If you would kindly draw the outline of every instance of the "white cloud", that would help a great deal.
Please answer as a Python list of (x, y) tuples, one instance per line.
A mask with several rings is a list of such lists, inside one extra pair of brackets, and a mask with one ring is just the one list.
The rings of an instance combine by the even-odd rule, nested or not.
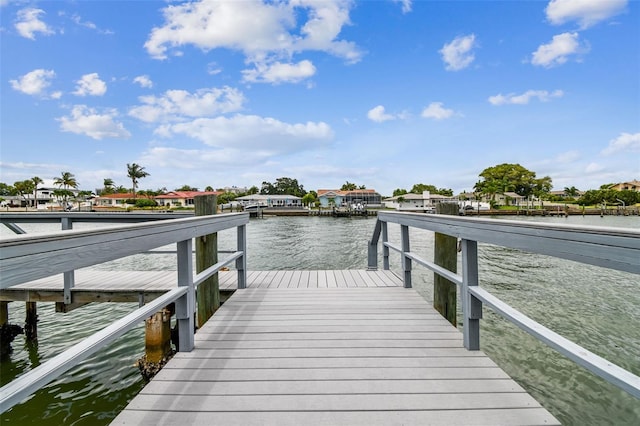
[(377, 122), (382, 122), (396, 119), (396, 116), (386, 113), (384, 106), (379, 105), (368, 111), (367, 116), (370, 120)]
[(101, 29), (94, 23), (90, 21), (83, 21), (81, 17), (79, 15), (75, 14), (71, 16), (71, 20), (76, 24), (83, 27), (93, 30), (101, 34), (105, 34), (109, 35), (114, 34), (114, 32), (110, 30), (105, 30)]
[(575, 32), (571, 33), (564, 33), (554, 36), (551, 42), (547, 44), (540, 45), (536, 51), (532, 55), (532, 64), (549, 68), (566, 63), (570, 55), (575, 55), (585, 53), (589, 51), (589, 47), (585, 44), (579, 43), (579, 34)]
[[(254, 65), (256, 70), (262, 69), (286, 73), (286, 69), (277, 66), (284, 60), (290, 60), (293, 55), (309, 50), (326, 52), (354, 63), (360, 60), (362, 53), (355, 44), (338, 38), (343, 27), (349, 24), (349, 12), (354, 3), (348, 0), (315, 1), (311, 0), (299, 0), (288, 2), (277, 2), (253, 0), (232, 2), (217, 2), (203, 1), (167, 6), (164, 10), (165, 25), (152, 30), (145, 44), (148, 54), (157, 59), (166, 59), (169, 53), (175, 55), (182, 54), (178, 49), (183, 46), (192, 45), (205, 51), (220, 48), (238, 50), (244, 53), (247, 63)], [(294, 81), (310, 75), (310, 61), (297, 63)], [(254, 75), (255, 70), (250, 70), (248, 79), (263, 82), (271, 82), (270, 77), (262, 77), (261, 73)], [(307, 20), (299, 24), (296, 19), (303, 17)], [(277, 81), (287, 81), (280, 77)]]
[(41, 21), (39, 17), (45, 13), (42, 9), (30, 8), (26, 8), (17, 12), (17, 19), (15, 24), (15, 28), (21, 36), (35, 41), (35, 34), (40, 33), (44, 35), (50, 35), (55, 33), (45, 22)]
[(493, 96), (489, 96), (488, 101), (494, 106), (509, 104), (524, 105), (529, 103), (531, 99), (536, 98), (542, 102), (546, 102), (553, 98), (562, 97), (564, 94), (562, 90), (556, 90), (552, 92), (549, 92), (545, 90), (529, 90), (524, 93), (517, 95), (512, 93), (505, 95), (500, 94)]
[(296, 64), (275, 62), (271, 64), (256, 64), (256, 68), (252, 70), (242, 70), (243, 80), (247, 82), (260, 82), (278, 84), (283, 82), (296, 83), (304, 80), (314, 75), (316, 71), (315, 67), (309, 60), (304, 60)]
[(461, 70), (469, 66), (474, 61), (475, 57), (472, 51), (477, 46), (474, 33), (469, 35), (456, 37), (451, 43), (446, 43), (439, 52), (442, 56), (442, 60), (446, 63), (446, 70), (455, 71)]
[(106, 138), (112, 138), (125, 139), (130, 137), (131, 135), (124, 127), (122, 123), (115, 121), (118, 114), (116, 110), (112, 109), (107, 110), (100, 114), (95, 109), (82, 105), (75, 105), (72, 110), (70, 116), (64, 116), (57, 119), (61, 124), (60, 126), (62, 131), (86, 135), (94, 139), (100, 140)]
[(446, 119), (452, 117), (454, 115), (454, 111), (452, 109), (448, 109), (444, 108), (442, 102), (431, 102), (427, 107), (422, 110), (421, 116), (425, 118), (429, 118), (433, 119), (438, 120)]
[(545, 10), (549, 22), (555, 25), (559, 25), (571, 21), (577, 21), (583, 30), (599, 22), (619, 14), (624, 11), (628, 2), (627, 0), (551, 0)]
[(207, 73), (210, 75), (216, 75), (222, 72), (222, 68), (220, 68), (216, 62), (212, 62), (207, 65)]
[(608, 146), (601, 152), (604, 155), (609, 155), (618, 152), (623, 151), (636, 152), (640, 152), (640, 133), (631, 134), (629, 133), (622, 133), (616, 138), (610, 141)]
[(394, 3), (401, 3), (402, 5), (402, 11), (404, 14), (408, 13), (412, 11), (412, 0), (393, 0)]
[(260, 152), (267, 156), (287, 154), (313, 149), (329, 141), (333, 136), (333, 132), (330, 126), (323, 122), (313, 122), (290, 124), (272, 118), (253, 115), (244, 115), (238, 114), (232, 117), (199, 118), (192, 121), (163, 126), (161, 130), (164, 135), (182, 134), (202, 142), (207, 145), (218, 148)]
[(10, 80), (13, 89), (29, 95), (38, 96), (45, 99), (60, 99), (62, 95), (62, 92), (58, 91), (47, 93), (45, 89), (51, 85), (51, 81), (55, 76), (55, 72), (52, 70), (37, 69), (22, 76), (16, 80)]
[(146, 88), (151, 88), (153, 87), (153, 83), (149, 77), (148, 75), (142, 75), (135, 77), (133, 81), (136, 83), (138, 83), (141, 87)]
[(201, 89), (193, 93), (183, 90), (168, 90), (161, 97), (153, 96), (143, 96), (138, 99), (144, 104), (130, 109), (129, 115), (146, 122), (175, 121), (186, 118), (204, 117), (233, 112), (241, 110), (245, 99), (243, 94), (239, 90), (227, 86), (220, 88)]
[(36, 69), (22, 76), (16, 80), (10, 80), (13, 89), (29, 95), (47, 96), (45, 89), (51, 85), (51, 81), (55, 76), (54, 70)]
[(105, 94), (107, 90), (106, 83), (100, 79), (98, 73), (92, 73), (90, 74), (83, 75), (81, 79), (76, 81), (76, 90), (72, 93), (78, 96), (101, 96)]

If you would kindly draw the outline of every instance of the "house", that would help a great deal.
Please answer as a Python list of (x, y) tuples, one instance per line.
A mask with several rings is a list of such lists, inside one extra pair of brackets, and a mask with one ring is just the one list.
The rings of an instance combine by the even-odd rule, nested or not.
[(253, 207), (269, 208), (276, 207), (302, 207), (302, 199), (303, 198), (291, 195), (276, 195), (256, 194), (252, 194), (236, 198), (235, 201), (239, 202), (244, 208)]
[(194, 198), (197, 196), (210, 195), (214, 195), (218, 196), (224, 193), (220, 191), (171, 191), (171, 192), (153, 197), (160, 206), (171, 207), (194, 207), (195, 203)]
[(563, 199), (572, 198), (577, 198), (581, 197), (584, 193), (583, 191), (576, 191), (576, 196), (574, 197), (567, 195), (567, 194), (564, 190), (561, 190), (557, 191), (550, 191), (549, 194), (551, 196)]
[[(38, 210), (45, 210), (49, 208), (61, 208), (64, 200), (64, 196), (55, 195), (55, 191), (62, 189), (55, 187), (46, 187), (38, 187), (36, 193), (36, 206)], [(34, 206), (34, 193), (28, 193), (23, 196), (19, 195), (13, 196), (5, 196), (5, 204), (15, 207)], [(67, 201), (76, 200), (80, 191), (79, 189), (71, 188), (67, 188), (66, 190), (73, 194), (67, 197)]]
[(360, 205), (367, 207), (382, 207), (382, 196), (373, 189), (360, 189), (348, 191), (338, 190), (319, 189), (317, 192), (318, 197), (321, 207), (338, 207)]
[(635, 180), (628, 182), (624, 182), (613, 185), (610, 189), (618, 190), (619, 191), (624, 190), (628, 190), (636, 192), (640, 192), (640, 181), (636, 180)]
[(405, 194), (385, 199), (385, 207), (389, 208), (393, 208), (400, 211), (429, 212), (434, 212), (437, 203), (446, 202), (457, 202), (457, 198), (436, 194), (432, 194), (428, 191), (424, 191), (422, 194), (410, 193)]
[[(99, 196), (94, 199), (94, 207), (115, 207), (124, 208), (128, 207), (127, 200), (133, 199), (134, 197), (133, 193), (116, 193), (112, 194), (106, 194)], [(141, 197), (138, 193), (135, 197)], [(145, 198), (149, 197), (144, 196)]]
[(514, 192), (505, 192), (503, 193), (499, 193), (495, 194), (494, 200), (496, 204), (501, 205), (512, 205), (517, 206), (525, 203), (526, 197), (518, 194)]

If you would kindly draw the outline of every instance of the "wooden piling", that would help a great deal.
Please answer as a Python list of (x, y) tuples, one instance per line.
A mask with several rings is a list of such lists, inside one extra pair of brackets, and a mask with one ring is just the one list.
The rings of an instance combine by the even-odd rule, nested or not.
[(26, 312), (24, 332), (26, 340), (37, 340), (37, 325), (38, 319), (36, 302), (26, 302)]
[[(457, 326), (457, 291), (456, 284), (439, 275), (434, 273), (434, 308), (453, 325)], [(457, 272), (457, 238), (436, 232), (435, 236), (434, 263), (452, 272)], [(436, 208), (436, 214), (458, 215), (459, 207), (457, 203), (437, 203)]]
[(160, 363), (171, 354), (171, 324), (170, 320), (171, 316), (169, 310), (165, 309), (154, 314), (145, 321), (145, 343), (146, 361), (149, 363)]
[[(200, 328), (213, 314), (220, 306), (220, 297), (218, 275), (217, 273), (200, 284), (197, 290), (197, 327)], [(217, 243), (217, 233), (214, 233), (196, 238), (196, 273), (199, 273), (218, 262)], [(204, 195), (194, 197), (196, 216), (205, 215), (212, 215), (217, 213), (217, 195)]]
[(8, 324), (8, 303), (7, 301), (4, 301), (0, 302), (0, 326), (4, 326), (2, 325)]

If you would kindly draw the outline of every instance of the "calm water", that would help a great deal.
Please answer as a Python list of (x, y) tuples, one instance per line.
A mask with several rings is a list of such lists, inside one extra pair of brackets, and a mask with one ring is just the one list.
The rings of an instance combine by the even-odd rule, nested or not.
[[(640, 279), (634, 275), (492, 246), (479, 245), (481, 285), (505, 301), (546, 326), (640, 376)], [(486, 309), (481, 327), (481, 346), (501, 367), (524, 387), (565, 425), (640, 425), (640, 402), (577, 366)], [(0, 416), (5, 424), (72, 425), (107, 425), (144, 384), (134, 363), (144, 352), (144, 330), (142, 325), (33, 395), (30, 399)], [(248, 229), (248, 268), (252, 270), (297, 269), (365, 269), (367, 260), (367, 243), (376, 222), (373, 218), (281, 217), (251, 220)], [(137, 308), (135, 304), (92, 304), (67, 314), (54, 314), (54, 304), (38, 304), (39, 322), (39, 338), (37, 344), (29, 344), (19, 335), (13, 343), (13, 354), (1, 363), (0, 379), (4, 385), (17, 375), (34, 367), (107, 324), (101, 324), (99, 318), (113, 320)], [(109, 269), (175, 269), (175, 257), (169, 255), (134, 256), (100, 266)], [(640, 228), (638, 217), (574, 217), (567, 218), (525, 218), (517, 219), (578, 224)], [(433, 235), (427, 232), (412, 230), (412, 251), (418, 251), (426, 258), (433, 258)], [(414, 286), (428, 301), (432, 299), (432, 273), (416, 267), (414, 271)], [(11, 303), (10, 322), (20, 324), (24, 322), (24, 303)], [(220, 250), (235, 249), (235, 232), (219, 233)], [(23, 228), (30, 232), (42, 232), (52, 227), (25, 224)], [(399, 241), (399, 230), (390, 225), (389, 236), (391, 241)], [(393, 255), (391, 268), (399, 272), (399, 258)], [(4, 237), (12, 234), (3, 228), (0, 233)], [(77, 223), (76, 229), (92, 226)]]

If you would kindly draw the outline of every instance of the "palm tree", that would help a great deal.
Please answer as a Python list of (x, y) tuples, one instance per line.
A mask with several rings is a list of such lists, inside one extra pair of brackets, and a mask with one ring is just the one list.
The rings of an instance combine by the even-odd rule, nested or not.
[(564, 190), (566, 196), (574, 198), (579, 195), (579, 190), (574, 186), (570, 187), (565, 187)]
[(132, 181), (133, 189), (132, 187), (133, 193), (133, 198), (136, 199), (136, 189), (138, 185), (138, 179), (140, 179), (149, 176), (149, 173), (145, 171), (143, 167), (135, 163), (127, 164), (127, 170), (128, 174), (127, 175)]
[(103, 181), (103, 191), (101, 191), (105, 194), (111, 194), (115, 192), (115, 184), (112, 178), (105, 178)]
[(75, 177), (72, 173), (68, 172), (62, 172), (61, 177), (54, 178), (53, 183), (57, 186), (63, 188), (63, 190), (59, 192), (63, 195), (65, 208), (67, 205), (67, 200), (69, 196), (74, 194), (68, 189), (71, 188), (77, 189), (78, 185)]
[(37, 176), (36, 176), (31, 179), (31, 180), (34, 184), (34, 197), (33, 206), (37, 208), (37, 195), (38, 185), (45, 182), (42, 179)]

